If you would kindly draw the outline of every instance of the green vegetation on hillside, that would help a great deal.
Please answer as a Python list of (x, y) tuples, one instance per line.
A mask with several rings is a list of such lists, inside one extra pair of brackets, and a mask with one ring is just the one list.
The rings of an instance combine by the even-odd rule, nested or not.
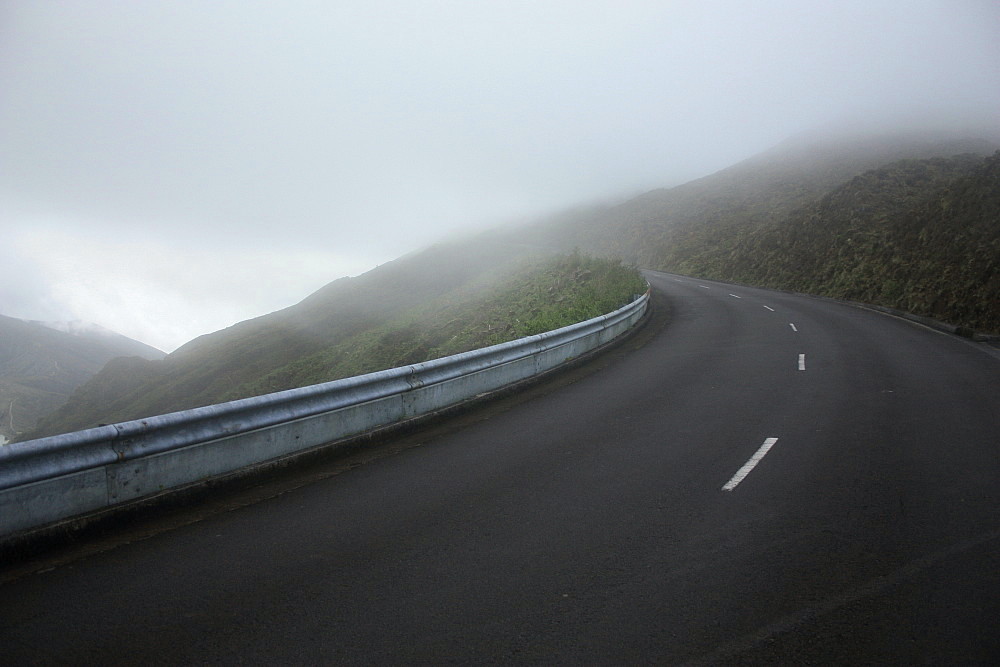
[(152, 359), (162, 358), (165, 353), (115, 333), (92, 328), (72, 332), (53, 328), (38, 322), (31, 322), (0, 315), (0, 436), (11, 440), (35, 427), (39, 420), (66, 402), (74, 390), (96, 374), (110, 360), (122, 355), (137, 355)]
[(575, 246), (597, 256), (618, 257), (639, 267), (693, 274), (701, 272), (706, 261), (728, 255), (744, 231), (778, 222), (798, 209), (812, 204), (860, 174), (901, 160), (948, 157), (961, 153), (987, 155), (998, 148), (989, 142), (906, 135), (866, 136), (838, 135), (821, 137), (799, 137), (708, 176), (672, 188), (654, 190), (614, 206), (577, 211), (533, 224), (519, 231), (522, 240), (564, 251)]
[(501, 283), (432, 300), (402, 313), (384, 324), (340, 342), (315, 354), (302, 358), (226, 395), (225, 401), (241, 395), (253, 395), (420, 362), (552, 330), (613, 311), (647, 289), (637, 269), (623, 266), (620, 262), (573, 254), (524, 261)]
[(133, 359), (117, 359), (73, 395), (63, 408), (41, 424), (32, 438), (298, 387), (428, 360), (557, 328), (613, 311), (647, 289), (638, 271), (617, 261), (586, 256), (577, 252), (554, 256), (533, 255), (526, 249), (487, 237), (464, 243), (440, 245), (383, 266), (357, 278), (337, 280), (293, 307), (190, 342), (159, 363)]
[(812, 204), (762, 227), (738, 229), (725, 249), (706, 247), (688, 257), (683, 266), (688, 272), (707, 277), (859, 301), (894, 308), (982, 331), (1000, 332), (1000, 152), (989, 159), (966, 155), (948, 159), (904, 160), (859, 175)]
[(645, 268), (842, 298), (895, 308), (985, 332), (1000, 333), (1000, 265), (997, 164), (996, 145), (988, 141), (909, 135), (888, 136), (799, 138), (706, 177), (674, 188), (652, 191), (618, 205), (569, 214), (525, 228), (523, 236), (549, 248), (562, 248), (569, 242), (597, 255), (621, 257)]

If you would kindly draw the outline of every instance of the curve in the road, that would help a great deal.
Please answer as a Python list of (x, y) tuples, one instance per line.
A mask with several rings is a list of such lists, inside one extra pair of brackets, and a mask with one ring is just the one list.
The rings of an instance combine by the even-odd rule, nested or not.
[(594, 366), (451, 427), (426, 432), (384, 456), (340, 467), (335, 474), (302, 473), (304, 480), (257, 502), (241, 503), (126, 541), (6, 581), (0, 588), (6, 659), (16, 662), (416, 663), (427, 662), (554, 664), (694, 663), (801, 664), (998, 662), (1000, 646), (994, 623), (1000, 611), (1000, 362), (981, 347), (895, 318), (823, 300), (650, 272), (658, 317), (670, 319)]

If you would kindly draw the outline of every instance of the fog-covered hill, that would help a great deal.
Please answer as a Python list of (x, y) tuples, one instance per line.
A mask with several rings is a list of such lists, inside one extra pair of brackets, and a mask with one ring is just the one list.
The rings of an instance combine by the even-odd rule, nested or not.
[(724, 254), (733, 246), (741, 231), (773, 223), (801, 207), (811, 204), (857, 175), (902, 159), (923, 159), (969, 153), (985, 156), (1000, 148), (996, 143), (978, 138), (915, 134), (852, 134), (845, 131), (797, 136), (771, 149), (715, 173), (676, 187), (654, 190), (614, 206), (579, 211), (529, 225), (522, 230), (523, 238), (546, 247), (564, 249), (577, 246), (590, 252), (619, 257), (643, 267), (693, 273), (701, 271), (700, 256), (708, 250)]
[(336, 280), (293, 306), (193, 340), (158, 362), (134, 358), (114, 360), (74, 394), (62, 408), (40, 423), (32, 438), (278, 391), (423, 361), (557, 328), (611, 311), (646, 289), (638, 272), (611, 261), (577, 255), (543, 256), (493, 233), (462, 241), (437, 245), (384, 265), (358, 277)]
[(517, 228), (507, 228), (416, 252), (357, 277), (336, 280), (296, 305), (196, 339), (157, 363), (135, 358), (116, 360), (75, 393), (63, 408), (39, 426), (38, 436), (193, 407), (411, 363), (529, 333), (523, 322), (549, 328), (560, 325), (547, 308), (554, 303), (581, 319), (597, 312), (577, 309), (575, 298), (592, 306), (600, 300), (592, 287), (622, 267), (573, 254), (568, 264), (549, 265), (537, 258), (575, 249), (650, 268), (849, 298), (905, 309), (960, 325), (995, 331), (1000, 328), (998, 156), (988, 157), (998, 147), (984, 140), (920, 135), (867, 136), (829, 135), (799, 137), (709, 176), (669, 189), (656, 190), (613, 206), (583, 208)]
[(706, 246), (685, 259), (684, 268), (707, 277), (829, 296), (885, 306), (986, 332), (1000, 333), (1000, 152), (988, 158), (971, 155), (895, 162), (859, 175), (814, 202), (760, 227), (735, 232), (726, 250)]
[(930, 316), (961, 326), (1000, 332), (1000, 288), (997, 284), (1000, 226), (996, 203), (1000, 187), (996, 177), (996, 143), (982, 139), (919, 134), (873, 135), (828, 134), (798, 137), (726, 169), (678, 187), (653, 191), (614, 206), (588, 209), (524, 227), (521, 238), (553, 249), (574, 245), (594, 253), (619, 257), (647, 268), (859, 300)]
[(93, 325), (88, 326), (81, 323), (46, 323), (25, 321), (0, 315), (0, 436), (7, 440), (34, 428), (39, 418), (61, 406), (75, 389), (99, 372), (108, 361), (117, 357), (136, 357), (146, 359), (161, 359), (164, 353), (147, 345)]

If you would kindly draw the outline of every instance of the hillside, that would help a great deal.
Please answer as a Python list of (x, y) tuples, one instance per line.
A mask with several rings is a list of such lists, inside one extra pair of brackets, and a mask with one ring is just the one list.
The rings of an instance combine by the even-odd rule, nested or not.
[(848, 299), (890, 307), (982, 331), (1000, 333), (1000, 151), (988, 159), (967, 155), (949, 159), (905, 160), (857, 176), (814, 203), (762, 228), (745, 232), (733, 240), (731, 251), (725, 257), (708, 249), (688, 260), (701, 276)]
[[(296, 305), (194, 340), (159, 362), (119, 358), (77, 392), (63, 409), (41, 424), (34, 437), (249, 396), (420, 361), (559, 326), (567, 312), (578, 320), (609, 309), (637, 288), (625, 288), (618, 259), (644, 267), (853, 299), (894, 307), (985, 331), (1000, 331), (1000, 288), (998, 284), (997, 156), (986, 158), (998, 147), (986, 141), (915, 135), (861, 136), (830, 135), (797, 137), (736, 165), (678, 187), (656, 190), (613, 206), (583, 208), (515, 228), (498, 229), (464, 241), (438, 245), (393, 261), (361, 276), (334, 281)], [(615, 260), (604, 264), (575, 253), (553, 260), (550, 256), (576, 249)], [(616, 295), (606, 301), (595, 286)]]
[(556, 328), (608, 312), (628, 302), (646, 287), (637, 271), (613, 262), (573, 254), (543, 257), (491, 233), (462, 242), (441, 244), (384, 265), (361, 276), (336, 280), (292, 307), (195, 339), (158, 362), (119, 358), (79, 389), (61, 409), (42, 422), (29, 437), (38, 437), (283, 390), (422, 361)]
[(40, 418), (62, 405), (75, 389), (95, 375), (111, 360), (117, 357), (161, 359), (164, 353), (144, 344), (112, 332), (93, 327), (85, 328), (66, 325), (60, 330), (39, 322), (30, 322), (0, 315), (0, 437), (13, 440), (18, 434), (33, 429)]
[(765, 152), (710, 175), (673, 188), (654, 190), (614, 206), (578, 211), (528, 225), (521, 230), (522, 238), (544, 247), (563, 250), (576, 246), (590, 253), (619, 258), (642, 267), (698, 274), (706, 251), (725, 257), (743, 230), (766, 225), (812, 203), (859, 174), (904, 159), (923, 159), (969, 153), (987, 156), (999, 147), (985, 140), (905, 134), (885, 135), (857, 135), (841, 132), (794, 137)]
[(999, 147), (986, 140), (916, 135), (858, 136), (834, 135), (798, 137), (726, 169), (675, 188), (652, 191), (617, 205), (575, 212), (523, 227), (521, 237), (546, 248), (563, 248), (570, 243), (595, 254), (620, 258), (646, 268), (858, 300), (930, 316), (957, 325), (995, 332), (1000, 331), (1000, 294), (996, 287), (997, 232), (995, 158), (984, 158)]

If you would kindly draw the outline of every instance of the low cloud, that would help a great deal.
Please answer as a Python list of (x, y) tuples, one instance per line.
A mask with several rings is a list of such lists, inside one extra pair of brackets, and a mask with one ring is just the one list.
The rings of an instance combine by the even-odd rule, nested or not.
[(87, 320), (168, 352), (197, 336), (291, 305), (337, 276), (359, 274), (373, 262), (370, 258), (344, 257), (321, 249), (238, 247), (193, 247), (186, 240), (132, 239), (87, 238), (66, 232), (62, 227), (33, 226), (13, 239), (13, 254), (21, 268), (19, 278), (33, 284), (33, 299), (5, 303), (5, 314), (26, 319), (53, 320)]
[(801, 132), (847, 119), (894, 124), (927, 120), (976, 132), (1000, 119), (1000, 4), (987, 0), (847, 0), (833, 4), (784, 0), (634, 1), (473, 2), (365, 0), (262, 2), (42, 2), (10, 0), (0, 5), (0, 251), (0, 313), (42, 319), (88, 319), (168, 350), (192, 336), (291, 304), (328, 281), (362, 271), (455, 232), (679, 183), (711, 173)]

